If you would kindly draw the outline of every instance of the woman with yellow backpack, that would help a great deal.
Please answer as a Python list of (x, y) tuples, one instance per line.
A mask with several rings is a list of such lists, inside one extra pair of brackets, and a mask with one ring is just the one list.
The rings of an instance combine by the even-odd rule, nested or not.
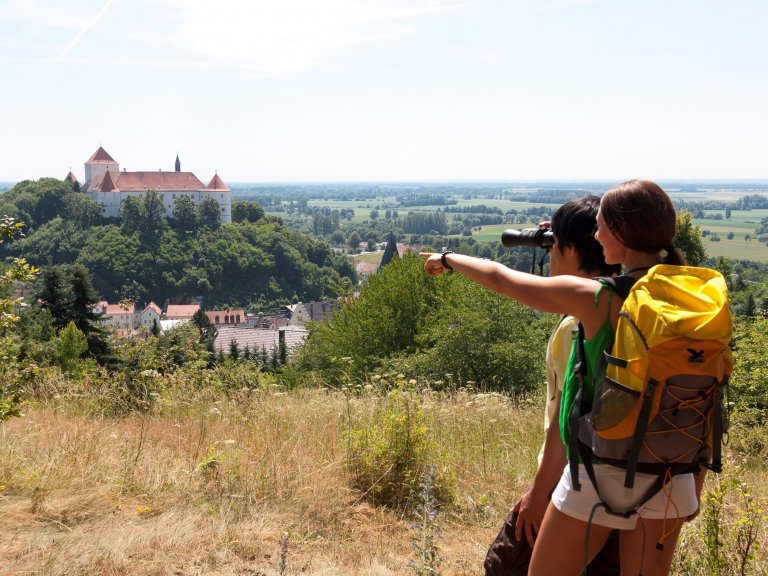
[[(584, 335), (575, 341), (571, 369), (564, 386), (560, 420), (564, 443), (570, 446), (569, 459), (536, 538), (529, 574), (535, 576), (577, 576), (616, 528), (620, 530), (621, 575), (661, 576), (668, 574), (682, 523), (697, 516), (706, 467), (717, 468), (722, 429), (720, 396), (731, 368), (728, 347), (731, 329), (725, 282), (717, 272), (685, 266), (685, 260), (673, 244), (678, 220), (670, 197), (656, 184), (646, 180), (630, 180), (608, 191), (601, 199), (595, 234), (608, 264), (623, 264), (628, 283), (567, 276), (542, 277), (512, 270), (498, 263), (448, 252), (440, 254), (423, 253), (426, 274), (434, 276), (453, 270), (482, 285), (542, 311), (573, 315), (580, 321)], [(673, 356), (682, 350), (688, 364), (680, 370)], [(636, 308), (628, 311), (624, 305), (625, 296)], [(642, 279), (630, 289), (616, 288)], [(611, 378), (605, 377), (607, 357)], [(602, 411), (592, 410), (593, 399)], [(666, 445), (675, 448), (668, 455)]]

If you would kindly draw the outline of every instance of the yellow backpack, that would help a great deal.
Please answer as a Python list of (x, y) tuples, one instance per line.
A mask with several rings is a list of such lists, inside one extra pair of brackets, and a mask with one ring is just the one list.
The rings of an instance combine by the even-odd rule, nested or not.
[(726, 284), (721, 274), (711, 269), (684, 266), (656, 265), (630, 287), (623, 282), (609, 282), (620, 296), (624, 296), (611, 351), (604, 353), (605, 369), (594, 372), (604, 376), (596, 384), (591, 406), (584, 407), (570, 420), (578, 427), (570, 432), (579, 453), (575, 459), (571, 446), (571, 465), (580, 456), (594, 484), (593, 460), (626, 468), (625, 487), (632, 488), (636, 471), (658, 475), (658, 479), (632, 513), (661, 489), (672, 475), (698, 471), (702, 466), (719, 472), (721, 468), (721, 442), (728, 427), (723, 398), (733, 366), (729, 345), (732, 335), (732, 322)]

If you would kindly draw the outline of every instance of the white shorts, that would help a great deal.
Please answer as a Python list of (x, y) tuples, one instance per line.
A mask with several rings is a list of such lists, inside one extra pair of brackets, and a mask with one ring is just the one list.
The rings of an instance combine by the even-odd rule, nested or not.
[[(692, 474), (682, 474), (673, 477), (667, 485), (640, 508), (638, 513), (626, 518), (607, 513), (603, 507), (597, 508), (592, 523), (616, 529), (635, 529), (638, 517), (646, 519), (683, 518), (693, 514), (698, 508), (694, 479)], [(601, 496), (612, 509), (618, 511), (631, 510), (641, 498), (650, 485), (656, 480), (657, 476), (648, 474), (636, 473), (634, 487), (630, 489), (624, 487), (626, 470), (607, 464), (595, 464), (594, 469)], [(552, 503), (560, 512), (588, 523), (594, 505), (600, 501), (584, 467), (581, 463), (579, 469), (580, 491), (573, 491), (569, 464), (565, 467), (564, 472), (552, 495)]]

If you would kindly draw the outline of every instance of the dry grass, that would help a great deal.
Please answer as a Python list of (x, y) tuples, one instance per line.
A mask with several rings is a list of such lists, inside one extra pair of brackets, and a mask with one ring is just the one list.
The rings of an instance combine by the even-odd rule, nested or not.
[[(152, 415), (113, 419), (97, 418), (50, 403), (29, 410), (25, 417), (4, 423), (0, 430), (0, 574), (90, 575), (219, 574), (277, 574), (282, 533), (289, 532), (286, 574), (405, 574), (411, 554), (412, 520), (401, 513), (371, 507), (349, 488), (342, 431), (348, 416), (363, 420), (376, 406), (376, 394), (348, 397), (338, 392), (315, 390), (288, 393), (260, 392), (217, 402), (204, 398), (182, 402), (166, 402)], [(458, 394), (447, 397), (424, 395), (424, 410), (431, 416), (438, 444), (443, 445), (457, 484), (456, 503), (441, 516), (443, 538), (440, 544), (444, 574), (478, 574), (487, 545), (510, 501), (530, 473), (540, 439), (539, 426), (526, 425), (534, 418), (538, 425), (539, 408), (513, 406), (501, 397)]]
[[(160, 401), (151, 415), (106, 419), (75, 410), (71, 402), (49, 401), (28, 410), (25, 417), (0, 424), (0, 575), (262, 575), (280, 574), (281, 537), (288, 532), (287, 566), (282, 575), (406, 575), (413, 535), (412, 520), (401, 512), (372, 507), (351, 487), (345, 463), (344, 429), (348, 422), (366, 422), (382, 398), (373, 392), (351, 397), (336, 391), (314, 389), (289, 392), (261, 390), (226, 399), (204, 394), (188, 394)], [(439, 517), (443, 537), (438, 543), (444, 575), (479, 575), (488, 543), (492, 540), (510, 504), (532, 474), (541, 437), (541, 406), (514, 402), (501, 396), (458, 393), (442, 395), (426, 392), (420, 398), (444, 462), (453, 473), (455, 500)], [(766, 486), (764, 467), (747, 466), (742, 478), (763, 498)], [(700, 524), (687, 529), (686, 544), (701, 554)], [(759, 543), (767, 542), (763, 526)]]

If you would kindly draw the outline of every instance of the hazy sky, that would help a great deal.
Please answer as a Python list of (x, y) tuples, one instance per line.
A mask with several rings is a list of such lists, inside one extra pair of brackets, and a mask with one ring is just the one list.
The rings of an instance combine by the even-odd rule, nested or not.
[(224, 181), (334, 181), (571, 179), (768, 178), (768, 1), (759, 0), (0, 0), (0, 68), (2, 75), (0, 138), (0, 181), (65, 176), (70, 167), (82, 181), (83, 163), (101, 144), (127, 170), (172, 170), (175, 157), (206, 183), (217, 169)]

